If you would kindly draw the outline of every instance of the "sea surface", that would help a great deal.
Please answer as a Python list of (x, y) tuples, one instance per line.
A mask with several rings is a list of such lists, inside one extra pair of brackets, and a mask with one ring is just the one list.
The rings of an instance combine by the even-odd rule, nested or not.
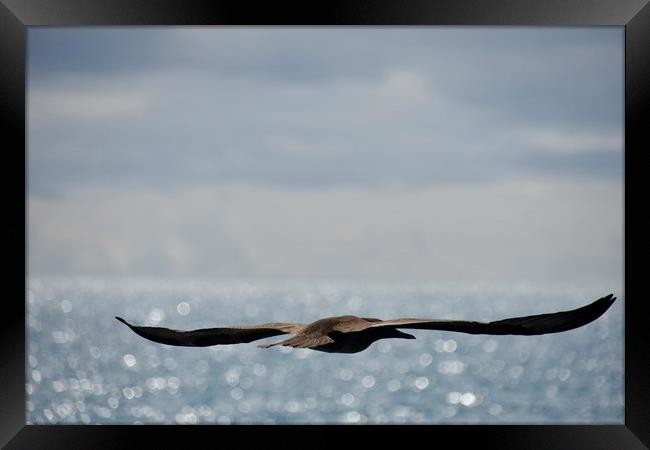
[(411, 317), (486, 321), (573, 309), (610, 293), (593, 289), (536, 289), (528, 287), (443, 286), (438, 284), (398, 285), (335, 283), (271, 283), (149, 279), (29, 278), (27, 296), (28, 353), (26, 362), (27, 424), (323, 424), (620, 424), (624, 423), (623, 293), (605, 315), (587, 326), (567, 332), (540, 336), (491, 336), (420, 330), (408, 330), (417, 340), (384, 339), (358, 354), (329, 354), (310, 350), (279, 347), (263, 350), (255, 344), (283, 339), (279, 336), (247, 344), (195, 348), (166, 346), (142, 339), (113, 317), (119, 316), (134, 324), (186, 329), (271, 322), (311, 322), (322, 317), (349, 314), (384, 319)]

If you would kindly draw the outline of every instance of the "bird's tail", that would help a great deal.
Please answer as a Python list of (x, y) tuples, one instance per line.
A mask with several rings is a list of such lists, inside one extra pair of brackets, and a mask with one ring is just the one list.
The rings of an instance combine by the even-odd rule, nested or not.
[(261, 344), (257, 345), (258, 348), (262, 348), (265, 349), (278, 345), (284, 345), (288, 343), (291, 339), (285, 339), (285, 340), (273, 342), (274, 343), (265, 344)]

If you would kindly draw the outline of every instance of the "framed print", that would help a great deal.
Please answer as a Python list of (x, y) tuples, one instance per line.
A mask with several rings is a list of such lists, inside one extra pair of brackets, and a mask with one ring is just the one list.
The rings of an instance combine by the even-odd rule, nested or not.
[(411, 8), (379, 2), (356, 9), (343, 4), (309, 11), (281, 6), (246, 8), (229, 3), (146, 4), (2, 1), (5, 119), (9, 123), (11, 191), (25, 244), (20, 250), (26, 282), (8, 306), (4, 345), (9, 363), (1, 384), (8, 409), (3, 414), (3, 442), (10, 448), (93, 447), (222, 438), (254, 433), (360, 437), (370, 427), (377, 440), (390, 433), (474, 440), (508, 448), (642, 448), (649, 443), (646, 343), (638, 282), (641, 266), (632, 263), (644, 218), (634, 216), (645, 137), (641, 115), (647, 108), (648, 2), (569, 4), (563, 6), (443, 2)]

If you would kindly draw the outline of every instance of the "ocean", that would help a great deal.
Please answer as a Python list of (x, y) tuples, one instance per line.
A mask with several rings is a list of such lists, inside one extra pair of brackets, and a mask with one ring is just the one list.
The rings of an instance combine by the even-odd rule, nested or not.
[(29, 277), (27, 295), (26, 422), (30, 424), (624, 424), (623, 293), (613, 292), (619, 299), (600, 319), (579, 329), (541, 336), (494, 336), (407, 329), (417, 340), (384, 339), (358, 354), (334, 354), (282, 347), (260, 350), (256, 344), (282, 339), (282, 335), (251, 343), (200, 348), (166, 346), (142, 339), (113, 317), (119, 316), (134, 324), (189, 329), (271, 322), (311, 322), (323, 317), (348, 314), (385, 319), (411, 317), (486, 321), (573, 309), (610, 293), (588, 288), (534, 288), (521, 285), (495, 287), (430, 284), (369, 284), (357, 283), (212, 281), (198, 280), (67, 278)]

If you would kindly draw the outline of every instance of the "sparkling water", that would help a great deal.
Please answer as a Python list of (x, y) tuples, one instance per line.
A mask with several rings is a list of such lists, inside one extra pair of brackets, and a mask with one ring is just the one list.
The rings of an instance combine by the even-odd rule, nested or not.
[(494, 336), (407, 329), (417, 340), (386, 339), (357, 354), (331, 354), (309, 350), (278, 347), (262, 350), (256, 344), (283, 339), (279, 336), (247, 344), (194, 348), (163, 345), (142, 339), (113, 317), (119, 316), (136, 325), (163, 326), (182, 330), (270, 322), (311, 322), (322, 317), (347, 314), (384, 319), (407, 317), (485, 321), (572, 309), (587, 304), (609, 293), (592, 289), (446, 286), (431, 284), (393, 285), (334, 283), (288, 283), (144, 279), (134, 280), (29, 278), (27, 298), (28, 354), (26, 364), (27, 422), (35, 424), (335, 424), (341, 423), (502, 424), (622, 424), (624, 420), (623, 356), (623, 298), (619, 298), (606, 314), (587, 326), (567, 332), (540, 336)]

